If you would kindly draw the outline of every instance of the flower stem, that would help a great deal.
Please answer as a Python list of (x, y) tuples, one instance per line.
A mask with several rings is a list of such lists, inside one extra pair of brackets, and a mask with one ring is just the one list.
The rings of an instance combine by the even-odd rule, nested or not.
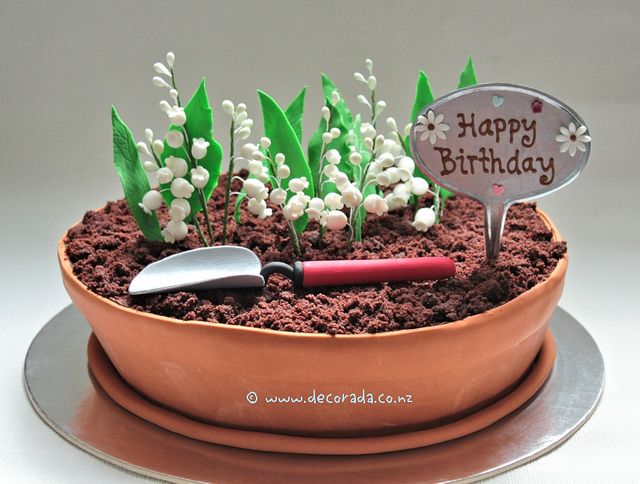
[(227, 175), (225, 191), (223, 223), (222, 244), (227, 244), (227, 231), (230, 202), (230, 195), (233, 177), (234, 163), (234, 155), (235, 141), (234, 137), (235, 125), (235, 120), (232, 119), (230, 127), (230, 152), (229, 165)]
[(300, 246), (299, 239), (292, 222), (288, 221), (287, 223), (290, 233), (290, 238), (295, 252), (297, 256), (301, 256), (302, 254), (301, 248)]
[(197, 218), (197, 214), (194, 214), (193, 221), (194, 221), (194, 225), (201, 241), (204, 246), (207, 247), (210, 245), (206, 239), (199, 222)]

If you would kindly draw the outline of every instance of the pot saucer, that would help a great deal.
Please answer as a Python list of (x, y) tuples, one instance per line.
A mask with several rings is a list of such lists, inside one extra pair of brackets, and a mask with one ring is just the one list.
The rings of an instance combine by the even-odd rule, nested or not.
[(550, 329), (545, 336), (542, 347), (529, 372), (513, 390), (495, 402), (467, 416), (441, 426), (421, 430), (378, 436), (331, 438), (289, 435), (223, 427), (193, 419), (153, 403), (137, 392), (123, 380), (111, 363), (94, 334), (90, 337), (87, 350), (90, 370), (101, 387), (115, 402), (135, 415), (170, 431), (201, 441), (251, 450), (303, 454), (326, 455), (356, 455), (384, 453), (419, 448), (444, 442), (474, 433), (487, 427), (519, 408), (535, 395), (545, 382), (553, 367), (556, 355), (556, 346)]
[[(26, 355), (24, 373), (26, 393), (34, 409), (47, 425), (72, 444), (101, 459), (129, 471), (170, 482), (327, 482), (435, 482), (482, 479), (501, 473), (535, 459), (558, 447), (584, 425), (599, 403), (604, 383), (604, 365), (599, 349), (585, 328), (564, 310), (557, 308), (550, 321), (558, 349), (554, 370), (536, 396), (519, 409), (486, 428), (465, 437), (419, 449), (382, 454), (354, 456), (328, 456), (257, 452), (202, 442), (170, 432), (137, 417), (116, 404), (91, 378), (87, 366), (86, 348), (91, 329), (75, 307), (69, 306), (49, 321), (35, 337)], [(117, 468), (112, 468), (113, 478), (117, 480)]]

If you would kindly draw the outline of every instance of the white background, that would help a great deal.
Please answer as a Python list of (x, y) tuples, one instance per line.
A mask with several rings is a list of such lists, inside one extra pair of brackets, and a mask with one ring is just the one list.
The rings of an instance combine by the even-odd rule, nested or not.
[[(114, 103), (139, 139), (147, 126), (159, 132), (166, 123), (156, 104), (164, 93), (151, 85), (152, 63), (163, 59), (167, 49), (176, 51), (178, 82), (187, 96), (202, 75), (207, 77), (210, 99), (216, 108), (224, 97), (247, 103), (259, 126), (255, 89), (262, 88), (286, 105), (304, 84), (309, 86), (305, 135), (315, 128), (321, 104), (319, 74), (322, 70), (331, 76), (354, 107), (357, 88), (351, 72), (364, 69), (364, 57), (374, 58), (380, 97), (388, 101), (388, 113), (404, 121), (410, 112), (417, 71), (424, 68), (437, 95), (453, 89), (468, 54), (473, 54), (480, 82), (498, 81), (530, 85), (563, 100), (583, 115), (593, 136), (591, 159), (583, 175), (569, 187), (539, 202), (557, 223), (569, 243), (571, 262), (562, 305), (588, 328), (604, 353), (607, 375), (605, 396), (595, 415), (577, 435), (553, 453), (496, 479), (502, 482), (560, 481), (571, 482), (640, 482), (640, 368), (639, 362), (640, 326), (637, 316), (640, 227), (638, 221), (640, 70), (640, 5), (633, 1), (600, 2), (572, 1), (504, 2), (278, 1), (170, 2), (36, 2), (0, 0), (0, 282), (0, 477), (7, 482), (136, 482), (141, 479), (103, 463), (69, 445), (47, 428), (30, 408), (21, 385), (22, 362), (29, 343), (41, 326), (69, 303), (58, 274), (55, 252), (57, 238), (87, 210), (122, 195), (111, 161), (110, 105)], [(227, 121), (219, 109), (217, 129), (227, 130)]]

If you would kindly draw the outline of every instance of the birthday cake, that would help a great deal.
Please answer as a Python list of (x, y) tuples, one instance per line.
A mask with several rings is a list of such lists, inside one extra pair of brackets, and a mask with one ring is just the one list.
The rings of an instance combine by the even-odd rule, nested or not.
[[(580, 170), (562, 159), (588, 153), (589, 133), (577, 117), (561, 118), (557, 102), (535, 92), (514, 93), (493, 88), (486, 108), (458, 98), (435, 100), (425, 73), (419, 73), (413, 108), (403, 128), (390, 116), (385, 121), (372, 61), (366, 60), (367, 73), (353, 75), (365, 92), (357, 96), (365, 112), (355, 115), (331, 79), (322, 75), (323, 104), (319, 125), (304, 150), (302, 125), (306, 87), (285, 109), (264, 92), (258, 92), (265, 130), (257, 136), (246, 105), (225, 100), (215, 125), (229, 123), (229, 141), (214, 136), (213, 113), (203, 80), (190, 100), (184, 104), (174, 80), (175, 55), (168, 53), (166, 63), (155, 63), (154, 85), (168, 90), (169, 100), (159, 102), (171, 125), (160, 139), (148, 129), (139, 143), (114, 108), (112, 112), (114, 160), (126, 197), (89, 212), (60, 240), (59, 255), (65, 286), (97, 337), (90, 349), (90, 364), (99, 381), (116, 401), (138, 415), (174, 431), (202, 440), (264, 450), (299, 451), (306, 446), (282, 438), (316, 439), (312, 453), (368, 453), (426, 445), (480, 429), (500, 417), (490, 411), (519, 393), (536, 373), (538, 386), (545, 380), (531, 368), (544, 352), (547, 374), (552, 365), (553, 343), (546, 327), (562, 290), (567, 261), (566, 245), (549, 218), (529, 202), (517, 203), (567, 183)], [(165, 260), (227, 246), (248, 248), (265, 268), (275, 261), (299, 271), (307, 262), (326, 261), (320, 267), (355, 268), (352, 275), (317, 276), (311, 285), (311, 265), (292, 279), (279, 274), (268, 274), (262, 287), (236, 285), (189, 285), (188, 265), (173, 264), (175, 287), (135, 291), (134, 279)], [(438, 275), (402, 274), (397, 261), (428, 261), (447, 258), (456, 272)], [(339, 405), (292, 401), (259, 407), (266, 395), (315, 395), (317, 391), (343, 397)], [(475, 92), (476, 72), (470, 59), (460, 77), (458, 93)], [(268, 434), (272, 442), (221, 437), (220, 428)], [(357, 264), (382, 260), (398, 266), (363, 278)], [(389, 447), (376, 438), (419, 433), (431, 437)], [(143, 403), (132, 405), (109, 379), (122, 379)], [(367, 403), (366, 395), (390, 395), (394, 404)], [(159, 422), (148, 407), (167, 409), (174, 416)], [(467, 429), (433, 436), (452, 425)], [(528, 112), (524, 113), (519, 99), (525, 95)], [(514, 409), (502, 404), (502, 414)]]

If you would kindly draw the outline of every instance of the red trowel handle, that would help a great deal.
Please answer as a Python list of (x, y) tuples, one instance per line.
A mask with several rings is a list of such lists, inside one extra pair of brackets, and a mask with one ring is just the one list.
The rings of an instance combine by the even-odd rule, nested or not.
[(423, 257), (419, 258), (400, 258), (369, 260), (346, 260), (297, 262), (294, 266), (294, 282), (297, 287), (329, 286), (367, 284), (385, 282), (398, 282), (432, 280), (452, 277), (455, 273), (455, 267), (453, 261), (445, 257)]

